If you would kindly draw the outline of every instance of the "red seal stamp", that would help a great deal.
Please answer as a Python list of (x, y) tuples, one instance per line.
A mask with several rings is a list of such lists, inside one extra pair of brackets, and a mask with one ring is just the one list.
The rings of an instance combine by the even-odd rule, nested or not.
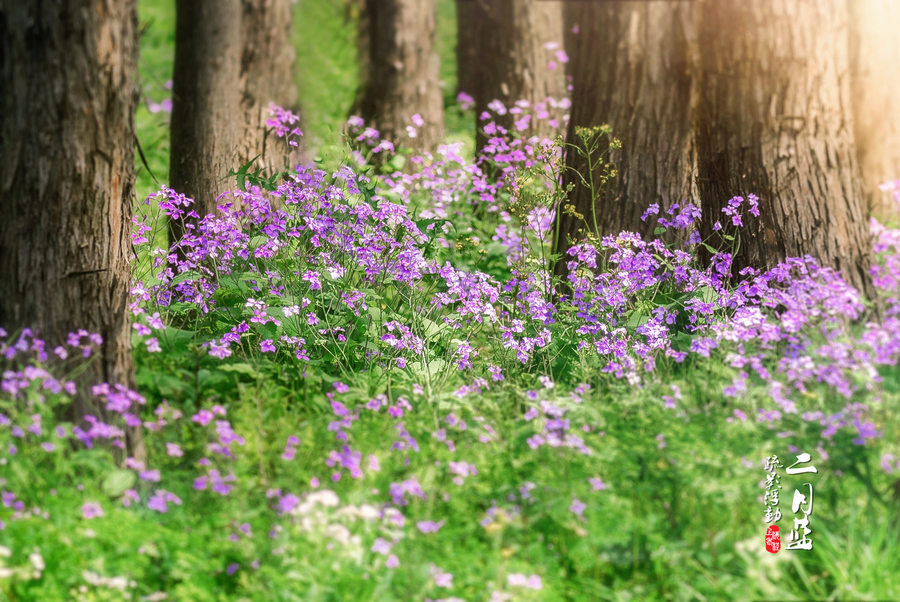
[(771, 553), (777, 553), (781, 548), (781, 542), (779, 528), (777, 525), (771, 525), (767, 527), (765, 539), (765, 546), (767, 551)]

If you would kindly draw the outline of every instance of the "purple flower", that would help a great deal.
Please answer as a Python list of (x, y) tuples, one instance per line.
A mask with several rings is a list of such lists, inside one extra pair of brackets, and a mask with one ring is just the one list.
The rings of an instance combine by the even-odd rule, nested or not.
[(302, 275), (302, 279), (308, 282), (311, 290), (320, 290), (321, 286), (319, 273), (311, 270), (306, 272)]
[(645, 222), (652, 215), (659, 215), (660, 207), (658, 203), (654, 203), (648, 206), (648, 207), (642, 215), (640, 219)]
[(143, 480), (154, 482), (159, 482), (161, 479), (160, 471), (156, 469), (152, 470), (148, 470), (139, 472), (139, 478)]
[(592, 477), (588, 479), (590, 484), (593, 491), (605, 490), (607, 487), (605, 483), (600, 478), (596, 477)]
[(168, 509), (168, 503), (173, 503), (176, 505), (182, 505), (182, 500), (172, 493), (158, 488), (148, 502), (147, 507), (161, 513), (167, 513)]
[(201, 410), (192, 417), (192, 421), (204, 426), (208, 425), (210, 421), (215, 417), (210, 411), (206, 410)]
[(541, 578), (538, 574), (527, 576), (523, 574), (515, 573), (511, 573), (507, 575), (507, 582), (510, 587), (525, 587), (536, 590), (541, 590), (543, 586)]
[(861, 423), (859, 418), (855, 418), (853, 424), (859, 433), (859, 437), (854, 439), (853, 443), (857, 445), (865, 445), (867, 439), (878, 437), (878, 434), (873, 424), (870, 422)]
[(436, 587), (447, 588), (451, 588), (453, 585), (453, 574), (444, 571), (440, 568), (434, 565), (432, 565), (430, 569), (430, 576), (434, 579)]
[(445, 522), (444, 520), (437, 522), (432, 521), (420, 521), (417, 523), (417, 527), (423, 534), (435, 533), (441, 529)]
[(286, 494), (279, 499), (279, 512), (282, 514), (286, 514), (290, 512), (297, 506), (300, 504), (300, 498), (293, 494)]
[(82, 514), (85, 519), (91, 519), (105, 516), (102, 508), (99, 504), (92, 502), (86, 502), (82, 507)]
[(132, 505), (132, 503), (138, 502), (140, 501), (140, 497), (137, 491), (133, 489), (129, 489), (124, 492), (122, 500), (123, 506), (128, 507)]
[(380, 554), (385, 555), (389, 554), (392, 547), (390, 543), (380, 537), (376, 539), (371, 548), (371, 551)]
[(587, 506), (577, 498), (573, 498), (572, 502), (569, 508), (570, 511), (580, 517), (582, 517), (585, 510)]

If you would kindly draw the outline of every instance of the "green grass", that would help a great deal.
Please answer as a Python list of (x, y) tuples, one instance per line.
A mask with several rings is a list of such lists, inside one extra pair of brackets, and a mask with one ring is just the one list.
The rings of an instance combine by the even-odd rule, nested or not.
[(356, 92), (359, 79), (357, 64), (356, 25), (352, 15), (346, 12), (343, 0), (300, 0), (294, 8), (294, 40), (297, 53), (298, 95), (304, 133), (303, 144), (314, 153), (326, 150), (338, 141)]
[[(303, 144), (309, 157), (319, 157), (327, 164), (335, 163), (342, 158), (334, 153), (360, 81), (357, 64), (356, 25), (354, 13), (347, 10), (345, 0), (299, 0), (294, 7), (294, 35), (299, 112), (304, 133)], [(150, 169), (146, 168), (140, 156), (136, 156), (136, 197), (139, 201), (158, 189), (158, 183), (167, 184), (169, 138), (167, 113), (150, 113), (147, 104), (171, 97), (171, 92), (163, 87), (170, 80), (174, 50), (174, 2), (163, 0), (139, 0), (141, 39), (139, 63), (139, 79), (142, 100), (137, 113), (137, 136)], [(468, 152), (473, 149), (474, 123), (471, 114), (459, 110), (456, 104), (456, 63), (455, 58), (456, 12), (454, 0), (438, 0), (437, 49), (441, 58), (441, 77), (446, 109), (445, 122), (448, 141), (463, 141)]]
[(169, 155), (169, 113), (163, 112), (151, 113), (147, 105), (152, 102), (159, 103), (166, 98), (171, 99), (171, 92), (165, 85), (171, 80), (174, 55), (174, 36), (175, 26), (174, 1), (140, 0), (139, 5), (139, 21), (140, 43), (138, 70), (138, 83), (140, 91), (140, 100), (136, 116), (136, 133), (140, 147), (146, 159), (146, 165), (138, 152), (135, 157), (136, 175), (136, 200), (141, 201), (150, 193), (158, 190), (159, 185), (168, 183)]

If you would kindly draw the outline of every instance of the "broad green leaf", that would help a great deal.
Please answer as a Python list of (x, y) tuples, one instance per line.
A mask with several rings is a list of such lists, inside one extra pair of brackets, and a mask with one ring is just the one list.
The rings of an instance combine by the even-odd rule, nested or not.
[(441, 327), (437, 323), (427, 318), (423, 317), (419, 319), (422, 323), (426, 337), (426, 338), (430, 339), (439, 336), (441, 332)]
[(259, 374), (258, 370), (248, 363), (244, 362), (239, 362), (220, 366), (218, 369), (222, 371), (242, 374), (254, 377), (258, 376)]
[(112, 498), (119, 497), (127, 490), (133, 487), (136, 481), (136, 477), (133, 471), (122, 469), (116, 469), (105, 476), (101, 484), (101, 489), (103, 493)]

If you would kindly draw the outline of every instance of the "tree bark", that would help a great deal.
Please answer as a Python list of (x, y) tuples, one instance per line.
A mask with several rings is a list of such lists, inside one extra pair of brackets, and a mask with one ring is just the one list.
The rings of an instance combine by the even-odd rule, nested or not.
[[(548, 98), (561, 99), (566, 95), (565, 65), (556, 61), (554, 51), (545, 46), (552, 43), (563, 48), (562, 3), (557, 1), (535, 0), (459, 0), (458, 30), (460, 39), (458, 49), (458, 70), (461, 75), (460, 79), (469, 89), (460, 88), (475, 99), (476, 149), (484, 148), (491, 136), (484, 135), (481, 126), (486, 122), (479, 118), (493, 100), (500, 100), (507, 109), (513, 107), (517, 101), (526, 100), (531, 108), (544, 103)], [(508, 130), (512, 130), (517, 115), (509, 112), (502, 115), (493, 114), (491, 120)], [(546, 135), (553, 131), (546, 120), (539, 121), (532, 118), (528, 133)]]
[[(216, 199), (221, 193), (235, 187), (225, 175), (237, 164), (237, 146), (240, 124), (241, 8), (241, 0), (176, 0), (176, 22), (173, 85), (173, 105), (171, 122), (170, 187), (194, 199), (194, 208), (201, 217), (216, 210)], [(170, 240), (177, 240), (184, 232), (184, 223), (174, 220), (170, 225)]]
[(291, 0), (242, 0), (241, 108), (243, 115), (242, 129), (238, 137), (238, 155), (236, 163), (242, 165), (265, 150), (265, 161), (258, 166), (279, 170), (289, 157), (289, 153), (285, 151), (286, 145), (267, 144), (264, 150), (264, 142), (270, 102), (292, 110), (297, 97), (294, 73), (295, 52), (291, 38), (292, 28)]
[[(382, 138), (417, 151), (433, 150), (443, 135), (443, 105), (439, 69), (439, 58), (435, 51), (436, 26), (435, 21), (435, 3), (418, 0), (367, 0), (360, 24), (367, 29), (361, 37), (368, 42), (368, 69), (364, 72), (365, 80), (353, 109), (370, 125), (381, 132)], [(417, 113), (424, 121), (424, 126), (417, 128), (417, 137), (409, 138), (406, 127), (413, 124), (411, 117)]]
[(850, 0), (849, 5), (851, 10), (850, 47), (851, 75), (851, 93), (858, 159), (860, 165), (866, 204), (871, 215), (882, 221), (898, 221), (900, 210), (890, 193), (879, 190), (878, 186), (886, 181), (900, 179), (900, 76), (900, 45), (896, 28), (900, 22), (900, 3), (896, 0)]
[(759, 197), (761, 217), (743, 227), (735, 267), (768, 267), (788, 256), (814, 255), (822, 264), (839, 268), (847, 282), (867, 291), (871, 250), (854, 139), (850, 93), (848, 43), (848, 12), (846, 0), (819, 0), (810, 3), (787, 0), (717, 0), (700, 3), (699, 41), (698, 106), (694, 119), (699, 161), (699, 189), (704, 208), (703, 236), (712, 235), (711, 224), (725, 217), (720, 210), (732, 196), (754, 193)]
[(457, 28), (457, 34), (455, 54), (457, 65), (457, 93), (464, 93), (474, 98), (475, 92), (478, 85), (478, 54), (477, 49), (478, 43), (475, 24), (481, 11), (477, 0), (456, 0)]
[[(594, 215), (600, 236), (628, 230), (648, 234), (653, 232), (656, 220), (641, 221), (640, 216), (652, 202), (665, 207), (686, 201), (696, 202), (695, 157), (691, 127), (692, 82), (690, 75), (690, 48), (693, 38), (693, 2), (573, 2), (564, 6), (565, 27), (568, 32), (577, 27), (578, 34), (568, 34), (573, 91), (565, 162), (564, 185), (572, 185), (569, 201), (585, 221), (560, 211), (557, 217), (559, 231), (555, 252), (564, 253), (571, 240), (583, 238), (584, 221), (594, 229)], [(592, 195), (591, 189), (583, 184), (578, 174), (597, 181), (602, 173), (598, 167), (589, 175), (587, 161), (570, 147), (579, 143), (576, 128), (597, 126), (609, 123), (613, 136), (621, 140), (621, 149), (610, 151), (608, 157), (591, 156), (595, 164), (602, 158), (613, 166), (618, 174)], [(566, 277), (564, 259), (556, 264), (555, 274)], [(608, 141), (602, 140), (598, 151), (608, 151)]]
[(102, 418), (106, 414), (86, 388), (101, 381), (135, 387), (128, 306), (130, 285), (131, 227), (134, 175), (134, 117), (137, 104), (135, 77), (137, 54), (137, 6), (135, 0), (75, 0), (67, 2), (7, 2), (0, 16), (0, 78), (4, 82), (0, 94), (2, 120), (0, 150), (0, 324), (9, 329), (31, 327), (52, 347), (65, 342), (67, 333), (83, 329), (102, 335), (103, 345), (81, 376), (72, 418), (77, 420), (89, 413)]

